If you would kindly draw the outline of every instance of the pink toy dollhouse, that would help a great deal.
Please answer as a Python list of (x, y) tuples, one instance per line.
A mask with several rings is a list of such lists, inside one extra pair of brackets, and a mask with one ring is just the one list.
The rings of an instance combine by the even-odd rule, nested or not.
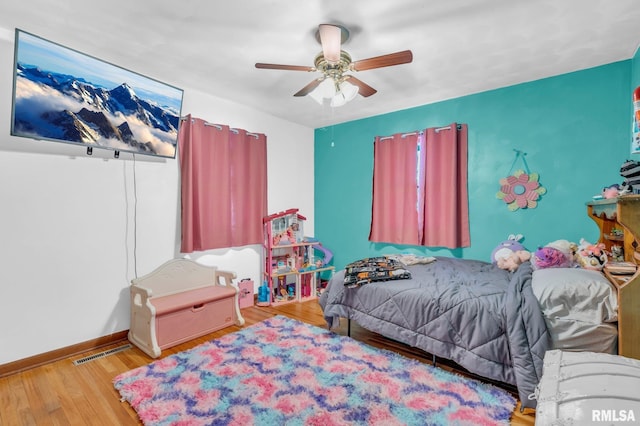
[(322, 264), (318, 265), (314, 259), (314, 246), (320, 246), (319, 242), (304, 236), (304, 222), (306, 218), (298, 213), (298, 209), (291, 209), (263, 217), (265, 261), (264, 281), (268, 284), (271, 304), (281, 304), (309, 300), (317, 297), (317, 278), (319, 273), (325, 271), (333, 271), (335, 267)]

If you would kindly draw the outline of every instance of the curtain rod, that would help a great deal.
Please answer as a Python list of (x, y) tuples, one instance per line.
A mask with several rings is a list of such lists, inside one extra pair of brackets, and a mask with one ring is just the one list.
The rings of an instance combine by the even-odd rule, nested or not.
[[(223, 127), (219, 124), (211, 123), (205, 121), (204, 124), (205, 126), (214, 127), (218, 129), (218, 130), (222, 130)], [(248, 132), (247, 131), (247, 135), (251, 136), (257, 139), (259, 138), (259, 135), (254, 133)], [(233, 133), (238, 134), (239, 130), (234, 128), (230, 128), (230, 129)], [(181, 117), (181, 121), (186, 121), (188, 117)], [(196, 120), (192, 118), (192, 123)]]
[[(436, 133), (442, 130), (450, 130), (451, 128), (451, 126), (443, 126), (445, 127), (440, 127), (435, 129), (435, 131)], [(461, 130), (461, 127), (463, 127), (459, 124), (456, 125), (457, 130)]]
[[(400, 136), (403, 138), (410, 135), (422, 134), (425, 132), (421, 131), (419, 132), (415, 131), (413, 132), (405, 133)], [(441, 127), (435, 128), (435, 132), (438, 133), (439, 131), (446, 130), (450, 130), (452, 126), (445, 126)], [(388, 136), (378, 139), (381, 141), (394, 138), (392, 137), (394, 136)], [(457, 124), (456, 126), (457, 130), (461, 130), (461, 124)]]
[[(422, 134), (423, 134), (423, 131), (418, 132), (416, 131), (412, 132), (410, 132), (402, 134), (401, 133), (401, 138), (404, 138), (411, 135)], [(385, 137), (381, 137), (379, 140), (381, 141), (389, 139), (393, 139), (394, 136), (387, 136)]]

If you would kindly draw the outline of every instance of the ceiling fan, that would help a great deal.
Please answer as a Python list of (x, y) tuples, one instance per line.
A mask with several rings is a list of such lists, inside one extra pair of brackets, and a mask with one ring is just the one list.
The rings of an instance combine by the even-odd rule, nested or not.
[[(305, 96), (312, 93), (319, 85), (326, 86), (331, 93), (323, 97), (329, 97), (343, 93), (342, 102), (337, 102), (342, 105), (359, 93), (363, 98), (375, 94), (377, 90), (355, 77), (351, 72), (361, 71), (408, 63), (412, 62), (413, 56), (411, 51), (407, 50), (361, 60), (353, 61), (350, 55), (345, 51), (341, 50), (341, 45), (350, 37), (347, 29), (339, 25), (320, 24), (316, 36), (322, 47), (322, 51), (316, 55), (313, 67), (309, 66), (287, 65), (263, 63), (256, 63), (255, 67), (261, 69), (289, 70), (294, 71), (321, 72), (321, 76), (311, 82), (293, 95), (297, 97)], [(331, 106), (339, 106), (334, 104), (335, 96)], [(345, 82), (351, 83), (345, 86)], [(345, 95), (350, 99), (344, 99)]]

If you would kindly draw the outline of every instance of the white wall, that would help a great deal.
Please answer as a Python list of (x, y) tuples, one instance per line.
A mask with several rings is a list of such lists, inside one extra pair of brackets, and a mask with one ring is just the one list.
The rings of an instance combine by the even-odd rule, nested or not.
[[(123, 153), (119, 159), (113, 159), (109, 151), (95, 150), (90, 158), (81, 147), (10, 137), (13, 41), (0, 37), (0, 62), (4, 69), (0, 74), (0, 322), (0, 364), (14, 361), (129, 329), (129, 311), (128, 286), (132, 278), (148, 273), (165, 261), (179, 256), (179, 173), (177, 160), (160, 160), (142, 156), (133, 157)], [(313, 235), (313, 129), (303, 127), (210, 95), (201, 90), (183, 87), (185, 91), (183, 112), (209, 121), (266, 134), (268, 147), (269, 213), (296, 207), (308, 218), (305, 228), (307, 235)], [(259, 285), (262, 253), (260, 245), (254, 247), (211, 251), (205, 261), (237, 272), (239, 278), (251, 278)], [(13, 33), (13, 29), (0, 29), (1, 34)]]

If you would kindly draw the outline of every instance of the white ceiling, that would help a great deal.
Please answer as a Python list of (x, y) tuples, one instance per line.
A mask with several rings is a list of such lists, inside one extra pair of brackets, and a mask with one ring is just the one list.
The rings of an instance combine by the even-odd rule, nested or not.
[[(0, 7), (0, 38), (13, 40), (13, 29), (18, 28), (131, 70), (185, 89), (194, 89), (251, 106), (287, 120), (314, 128), (453, 98), (631, 58), (640, 42), (640, 2), (633, 0), (408, 0), (394, 2), (383, 0), (243, 0), (223, 1), (201, 0), (113, 0), (105, 1), (69, 0), (2, 0)], [(351, 36), (343, 47), (355, 61), (407, 49), (413, 50), (413, 63), (356, 73), (358, 78), (379, 91), (369, 98), (358, 97), (346, 106), (335, 108), (320, 106), (309, 97), (297, 98), (291, 96), (320, 74), (307, 72), (255, 69), (256, 62), (312, 66), (314, 57), (322, 49), (314, 37), (319, 23), (342, 24), (350, 30)]]

